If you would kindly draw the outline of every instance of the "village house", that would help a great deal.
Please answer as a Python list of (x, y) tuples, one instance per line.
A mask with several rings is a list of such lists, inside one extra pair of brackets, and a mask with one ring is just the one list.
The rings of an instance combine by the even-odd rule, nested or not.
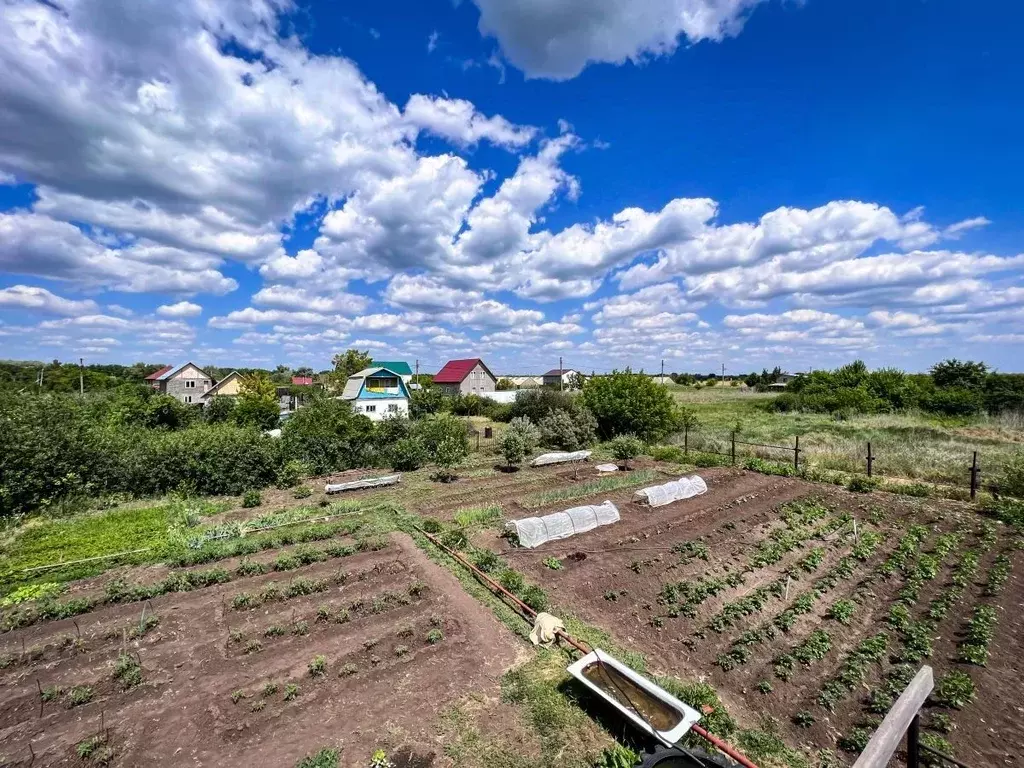
[(495, 391), (497, 379), (480, 358), (449, 360), (433, 378), (433, 386), (446, 394), (454, 395), (478, 394)]
[(211, 387), (202, 397), (201, 402), (205, 405), (209, 403), (214, 397), (221, 396), (228, 396), (235, 397), (240, 394), (241, 380), (241, 375), (236, 371), (232, 371), (227, 375)]
[(399, 373), (384, 367), (369, 367), (349, 377), (340, 399), (351, 402), (354, 413), (365, 415), (372, 420), (378, 421), (391, 417), (408, 416), (409, 404), (409, 391), (405, 382)]
[(145, 380), (154, 390), (174, 397), (185, 404), (199, 404), (214, 384), (212, 377), (193, 363), (188, 362), (177, 366), (173, 365), (167, 366), (147, 376)]
[(543, 386), (551, 386), (560, 387), (564, 389), (571, 389), (576, 380), (575, 376), (582, 376), (579, 372), (574, 369), (568, 369), (562, 368), (550, 370), (543, 375)]
[(371, 361), (371, 367), (376, 367), (385, 368), (398, 374), (407, 385), (411, 383), (413, 376), (412, 370), (408, 363), (403, 361)]

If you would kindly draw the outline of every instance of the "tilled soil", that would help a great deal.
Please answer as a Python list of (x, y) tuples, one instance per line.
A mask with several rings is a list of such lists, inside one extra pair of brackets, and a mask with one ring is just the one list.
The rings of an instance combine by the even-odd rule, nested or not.
[[(272, 573), (185, 593), (163, 595), (144, 604), (110, 606), (69, 620), (47, 623), (2, 635), (0, 651), (16, 658), (0, 675), (0, 765), (81, 765), (74, 747), (95, 733), (105, 732), (117, 754), (117, 765), (289, 766), (323, 746), (342, 747), (343, 765), (365, 765), (372, 750), (379, 746), (415, 753), (425, 765), (433, 761), (434, 718), (443, 707), (472, 691), (496, 697), (499, 676), (515, 659), (518, 645), (489, 612), (463, 591), (453, 575), (430, 563), (406, 536), (393, 533), (390, 547), (279, 574)], [(327, 581), (327, 591), (268, 602), (248, 610), (232, 608), (233, 597), (242, 591), (257, 594), (273, 581), (284, 587), (295, 577)], [(112, 675), (114, 661), (123, 649), (142, 662), (143, 683), (123, 692)], [(68, 709), (65, 695), (40, 707), (40, 690), (55, 686), (65, 690), (77, 685), (92, 685), (95, 695), (89, 703)], [(160, 622), (137, 640), (127, 634), (141, 620), (143, 607)], [(312, 677), (307, 667), (317, 654), (326, 657), (325, 675)], [(301, 689), (292, 700), (284, 700), (289, 683)], [(275, 693), (263, 695), (268, 682), (277, 685)]]
[[(937, 535), (965, 524), (976, 529), (981, 519), (964, 505), (879, 494), (859, 495), (790, 478), (771, 477), (730, 469), (701, 471), (710, 488), (705, 495), (654, 509), (631, 503), (632, 489), (610, 494), (622, 517), (618, 523), (531, 550), (514, 549), (493, 533), (478, 534), (475, 543), (493, 548), (551, 594), (553, 603), (610, 632), (623, 646), (646, 653), (656, 670), (686, 679), (705, 679), (716, 687), (730, 711), (750, 726), (759, 724), (767, 712), (790, 744), (835, 750), (837, 738), (864, 721), (863, 701), (869, 689), (879, 684), (887, 662), (875, 666), (863, 690), (856, 691), (831, 714), (816, 704), (821, 684), (835, 676), (846, 654), (864, 638), (884, 630), (891, 635), (890, 652), (899, 647), (899, 637), (884, 621), (905, 577), (900, 571), (884, 579), (869, 576), (895, 548), (908, 524), (925, 523), (935, 529), (920, 551), (927, 551)], [(997, 548), (1010, 553), (1015, 569), (999, 597), (982, 599), (981, 588), (995, 552), (984, 552), (975, 580), (936, 629), (931, 663), (938, 677), (955, 666), (972, 674), (979, 696), (961, 712), (951, 712), (958, 729), (948, 737), (958, 756), (971, 766), (1024, 764), (1024, 700), (1020, 695), (1024, 595), (1021, 556), (1008, 535)], [(752, 550), (782, 524), (778, 507), (792, 500), (820, 499), (835, 512), (849, 511), (858, 521), (858, 532), (876, 531), (884, 537), (875, 552), (857, 567), (855, 573), (818, 597), (809, 613), (800, 615), (790, 629), (751, 647), (751, 661), (726, 671), (715, 662), (742, 633), (772, 620), (853, 548), (855, 540), (851, 525), (823, 539), (809, 539), (770, 566), (746, 569)], [(823, 549), (824, 559), (814, 572), (794, 577), (787, 597), (773, 598), (754, 615), (741, 618), (718, 634), (707, 623), (725, 606), (790, 573), (796, 563), (815, 548)], [(657, 597), (668, 582), (693, 582), (709, 574), (720, 575), (745, 571), (742, 583), (702, 601), (695, 617), (670, 617)], [(987, 668), (955, 664), (958, 635), (977, 603), (996, 603), (1000, 617)], [(834, 640), (829, 653), (807, 665), (798, 664), (789, 682), (775, 678), (772, 665), (777, 656), (791, 651), (817, 629), (827, 630)], [(924, 586), (912, 615), (918, 619), (927, 611), (928, 601), (946, 585), (957, 554), (947, 555), (942, 573)], [(857, 596), (857, 609), (848, 627), (825, 616), (834, 601)], [(685, 557), (671, 550), (673, 545), (700, 540), (710, 548), (707, 561)], [(809, 728), (798, 728), (789, 718), (800, 710), (814, 712), (817, 721)], [(976, 533), (970, 533), (959, 548), (980, 547)], [(767, 694), (757, 690), (761, 680), (773, 685)], [(555, 557), (561, 569), (551, 569), (543, 561)], [(852, 763), (855, 756), (839, 752), (841, 758)]]

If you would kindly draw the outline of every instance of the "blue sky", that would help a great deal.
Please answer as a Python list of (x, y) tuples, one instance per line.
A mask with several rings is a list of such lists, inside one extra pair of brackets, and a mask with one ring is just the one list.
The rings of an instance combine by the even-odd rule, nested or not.
[(919, 371), (945, 356), (980, 358), (1003, 370), (1019, 370), (1024, 337), (1024, 143), (1024, 66), (1016, 41), (1024, 9), (1010, 2), (781, 0), (480, 0), (354, 4), (276, 0), (159, 3), (124, 0), (11, 0), (0, 14), (0, 358), (69, 359), (327, 367), (333, 353), (355, 345), (385, 359), (418, 359), (428, 372), (452, 357), (482, 356), (501, 373), (540, 371), (558, 364), (598, 371), (624, 367), (694, 371), (833, 366), (855, 359)]

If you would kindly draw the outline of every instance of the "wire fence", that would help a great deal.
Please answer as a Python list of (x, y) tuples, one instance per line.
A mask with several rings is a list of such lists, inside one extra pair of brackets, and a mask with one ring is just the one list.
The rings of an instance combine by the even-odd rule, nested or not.
[[(748, 458), (768, 459), (791, 465), (795, 474), (800, 472), (814, 456), (814, 451), (801, 446), (799, 435), (795, 436), (792, 445), (770, 444), (741, 440), (737, 431), (718, 435), (705, 431), (684, 427), (682, 448), (685, 457), (689, 458), (691, 453), (709, 454), (728, 458), (731, 465)], [(964, 489), (972, 501), (976, 499), (979, 491), (987, 491), (995, 497), (1014, 496), (993, 477), (983, 476), (982, 460), (977, 450), (963, 456), (962, 481), (929, 482), (928, 485), (943, 485)], [(861, 459), (862, 464), (844, 471), (856, 474), (861, 473), (869, 478), (912, 479), (901, 475), (879, 471), (880, 456), (870, 441), (865, 441)]]

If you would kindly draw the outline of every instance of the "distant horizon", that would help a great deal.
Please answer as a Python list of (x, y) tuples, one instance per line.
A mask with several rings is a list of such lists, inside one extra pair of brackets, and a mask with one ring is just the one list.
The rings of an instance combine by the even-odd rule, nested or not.
[[(129, 363), (114, 361), (85, 361), (85, 368), (112, 365), (130, 367), (137, 364), (155, 367), (191, 363), (201, 367), (214, 367), (222, 369), (262, 370), (272, 374), (277, 366), (286, 363), (277, 363), (268, 367), (262, 366), (221, 364), (215, 361), (202, 361), (195, 359), (183, 359), (176, 362), (158, 362), (136, 361)], [(725, 378), (741, 377), (764, 370), (771, 371), (778, 366), (783, 374), (805, 374), (815, 370), (831, 370), (855, 362), (857, 357), (835, 366), (798, 370), (777, 364), (738, 369), (733, 372), (726, 368)], [(665, 377), (673, 374), (723, 378), (720, 371), (670, 369), (666, 366)], [(497, 379), (514, 376), (541, 376), (551, 369), (522, 371), (516, 370), (498, 372), (488, 364)], [(599, 369), (575, 367), (567, 363), (564, 368), (588, 375), (593, 371), (601, 375), (625, 371), (626, 367), (614, 369)], [(52, 365), (54, 361), (0, 359), (0, 365), (6, 364), (23, 366)], [(942, 358), (936, 360), (924, 370), (907, 370), (897, 366), (868, 366), (869, 370), (876, 370), (880, 368), (896, 368), (909, 375), (925, 375), (933, 365), (949, 358)], [(986, 363), (990, 372), (1014, 375), (1024, 375), (1024, 371), (1013, 371), (998, 369), (981, 360), (965, 357), (960, 360)], [(332, 372), (332, 367), (321, 368), (300, 364), (288, 368), (291, 373), (304, 367), (312, 368), (315, 376)], [(659, 363), (654, 369), (630, 368), (631, 372), (657, 376), (661, 375)], [(419, 374), (432, 376), (442, 367), (444, 363), (429, 371), (421, 365)], [(78, 360), (59, 360), (60, 364), (78, 366)], [(413, 361), (405, 360), (408, 364), (413, 365)]]
[(582, 370), (691, 369), (834, 368), (852, 359), (921, 371), (944, 357), (977, 357), (997, 369), (1019, 367), (1024, 356), (1024, 104), (1018, 30), (1024, 27), (1024, 4), (1002, 4), (996, 21), (953, 2), (895, 3), (884, 0), (680, 0), (418, 3), (344, 5), (323, 0), (239, 3), (228, 0), (114, 3), (7, 0), (0, 15), (0, 345), (9, 357), (225, 359), (236, 367), (327, 366), (332, 353), (351, 346), (437, 370), (447, 359), (480, 355), (495, 370), (548, 370), (563, 356)]

